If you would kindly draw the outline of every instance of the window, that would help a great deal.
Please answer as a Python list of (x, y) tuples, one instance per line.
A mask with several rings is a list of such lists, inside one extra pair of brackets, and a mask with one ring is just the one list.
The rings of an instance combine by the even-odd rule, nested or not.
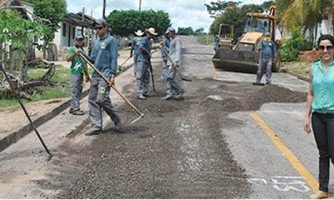
[(75, 27), (72, 27), (72, 39), (75, 39), (75, 35), (76, 31), (75, 32)]
[(62, 33), (63, 37), (66, 37), (66, 23), (63, 23), (62, 28)]

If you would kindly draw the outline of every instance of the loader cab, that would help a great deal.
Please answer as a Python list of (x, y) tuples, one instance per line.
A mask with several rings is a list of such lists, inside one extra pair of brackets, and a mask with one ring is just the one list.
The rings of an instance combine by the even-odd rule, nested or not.
[(263, 33), (270, 32), (269, 23), (270, 23), (268, 19), (264, 19), (258, 18), (248, 17), (247, 21), (245, 26), (244, 33), (251, 32), (258, 32)]

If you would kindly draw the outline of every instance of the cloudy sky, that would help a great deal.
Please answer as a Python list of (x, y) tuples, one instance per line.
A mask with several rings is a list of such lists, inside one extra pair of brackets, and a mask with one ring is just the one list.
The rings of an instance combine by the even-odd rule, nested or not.
[[(153, 10), (162, 10), (168, 13), (171, 20), (172, 26), (176, 28), (181, 27), (191, 27), (195, 30), (203, 27), (206, 32), (207, 32), (213, 20), (209, 15), (204, 4), (210, 4), (208, 3), (215, 0), (142, 0), (142, 4), (141, 9), (146, 10), (152, 9)], [(103, 0), (67, 0), (68, 11), (71, 12), (76, 13), (80, 11), (85, 7), (85, 13), (89, 15), (92, 13), (93, 17), (98, 18), (102, 18), (102, 10)], [(139, 0), (106, 0), (107, 3), (106, 12), (107, 17), (112, 10), (128, 10), (132, 9), (139, 10)], [(238, 0), (244, 4), (252, 3), (257, 4), (261, 4), (266, 0)]]

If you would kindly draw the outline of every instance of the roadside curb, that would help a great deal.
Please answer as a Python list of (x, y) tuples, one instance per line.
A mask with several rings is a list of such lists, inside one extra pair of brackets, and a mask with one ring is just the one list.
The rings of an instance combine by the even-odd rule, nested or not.
[[(33, 130), (32, 126), (29, 123), (24, 126), (13, 132), (9, 134), (0, 140), (0, 152), (4, 150), (12, 144), (17, 142)], [(71, 98), (63, 103), (59, 106), (51, 110), (50, 111), (34, 120), (33, 121), (33, 125), (37, 128), (53, 118), (65, 110), (69, 107), (71, 103)], [(84, 128), (89, 122), (89, 118), (87, 118), (81, 121), (80, 124), (75, 130), (68, 133), (67, 136), (69, 137), (73, 137), (77, 134), (84, 129)], [(123, 67), (121, 71), (117, 72), (116, 77), (130, 68), (135, 64), (132, 62), (126, 66)], [(89, 93), (89, 89), (86, 90), (81, 93), (81, 99), (85, 98)]]
[[(25, 136), (30, 132), (34, 130), (33, 129), (32, 127), (28, 122), (28, 124), (9, 134), (7, 136), (0, 140), (0, 151), (4, 150), (5, 149), (12, 144), (15, 143)], [(40, 126), (65, 110), (70, 106), (71, 100), (67, 100), (59, 106), (55, 108), (47, 113), (34, 120), (33, 119), (33, 124), (36, 128)], [(87, 96), (89, 92), (89, 88), (88, 90), (86, 90), (82, 93), (81, 98), (83, 98)]]
[(296, 73), (288, 72), (284, 72), (286, 73), (294, 76), (301, 80), (308, 82), (309, 80), (310, 79), (306, 76), (301, 75)]

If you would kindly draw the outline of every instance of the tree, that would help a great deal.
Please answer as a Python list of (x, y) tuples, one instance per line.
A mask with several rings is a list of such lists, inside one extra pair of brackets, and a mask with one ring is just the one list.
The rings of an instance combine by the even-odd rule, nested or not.
[(326, 18), (326, 9), (333, 9), (333, 4), (332, 0), (307, 0), (309, 1), (301, 0), (277, 0), (277, 10), (279, 19), (285, 28), (286, 27), (289, 31), (293, 30), (297, 27), (303, 27), (303, 34), (308, 29), (310, 30), (311, 40), (314, 40), (313, 31), (316, 27), (317, 29), (317, 25), (322, 19)]
[[(37, 22), (33, 22), (29, 20), (22, 19), (17, 12), (12, 11), (8, 10), (0, 10), (0, 54), (3, 55), (8, 53), (7, 50), (9, 49), (10, 51), (9, 53), (16, 52), (21, 52), (25, 56), (27, 49), (28, 44), (36, 38), (40, 38), (41, 39), (45, 37), (45, 33), (47, 33), (47, 27)], [(19, 71), (21, 71), (19, 79), (23, 80), (26, 76), (26, 68), (24, 68), (23, 63), (19, 63)], [(7, 56), (3, 56), (3, 63), (0, 64), (5, 67), (11, 61)], [(11, 73), (14, 71), (10, 71)]]
[(133, 35), (136, 30), (141, 30), (146, 29), (150, 27), (154, 27), (156, 31), (161, 36), (165, 31), (171, 24), (168, 13), (161, 11), (155, 11), (151, 10), (138, 12), (140, 11), (132, 10), (122, 11), (114, 10), (108, 15), (107, 20), (108, 24), (111, 25), (112, 33), (118, 35), (122, 36), (126, 36)]
[(216, 18), (222, 12), (227, 8), (230, 7), (234, 7), (238, 6), (241, 2), (227, 1), (223, 1), (220, 0), (216, 1), (210, 2), (210, 4), (203, 4), (206, 6), (207, 10), (209, 13), (211, 17)]
[(39, 17), (47, 20), (49, 21), (44, 21), (44, 24), (48, 27), (49, 31), (48, 31), (43, 39), (44, 42), (43, 49), (46, 49), (49, 43), (53, 41), (55, 35), (54, 34), (57, 30), (59, 27), (59, 23), (62, 22), (65, 17), (67, 13), (66, 9), (67, 5), (65, 0), (28, 0), (26, 1), (33, 4), (34, 14)]
[(196, 35), (200, 35), (204, 33), (204, 29), (202, 28), (198, 28), (200, 29), (196, 29), (194, 33)]
[(184, 28), (183, 27), (179, 27), (177, 31), (177, 34), (180, 35), (193, 35), (194, 33), (193, 28), (192, 27), (188, 27)]
[[(252, 4), (246, 4), (242, 6), (240, 6), (240, 2), (231, 2), (219, 1), (215, 3), (214, 2), (210, 2), (215, 5), (217, 5), (215, 7), (211, 7), (207, 5), (207, 9), (209, 13), (213, 11), (220, 12), (220, 14), (216, 15), (215, 19), (211, 26), (210, 27), (210, 33), (212, 34), (216, 34), (218, 33), (220, 24), (234, 25), (234, 33), (236, 37), (238, 37), (242, 35), (244, 30), (244, 26), (246, 22), (246, 14), (249, 12), (259, 12), (261, 13), (265, 11), (268, 11), (270, 6), (273, 4), (273, 1), (267, 1), (260, 5)], [(219, 8), (222, 10), (215, 10)], [(220, 4), (219, 6), (216, 4)]]

